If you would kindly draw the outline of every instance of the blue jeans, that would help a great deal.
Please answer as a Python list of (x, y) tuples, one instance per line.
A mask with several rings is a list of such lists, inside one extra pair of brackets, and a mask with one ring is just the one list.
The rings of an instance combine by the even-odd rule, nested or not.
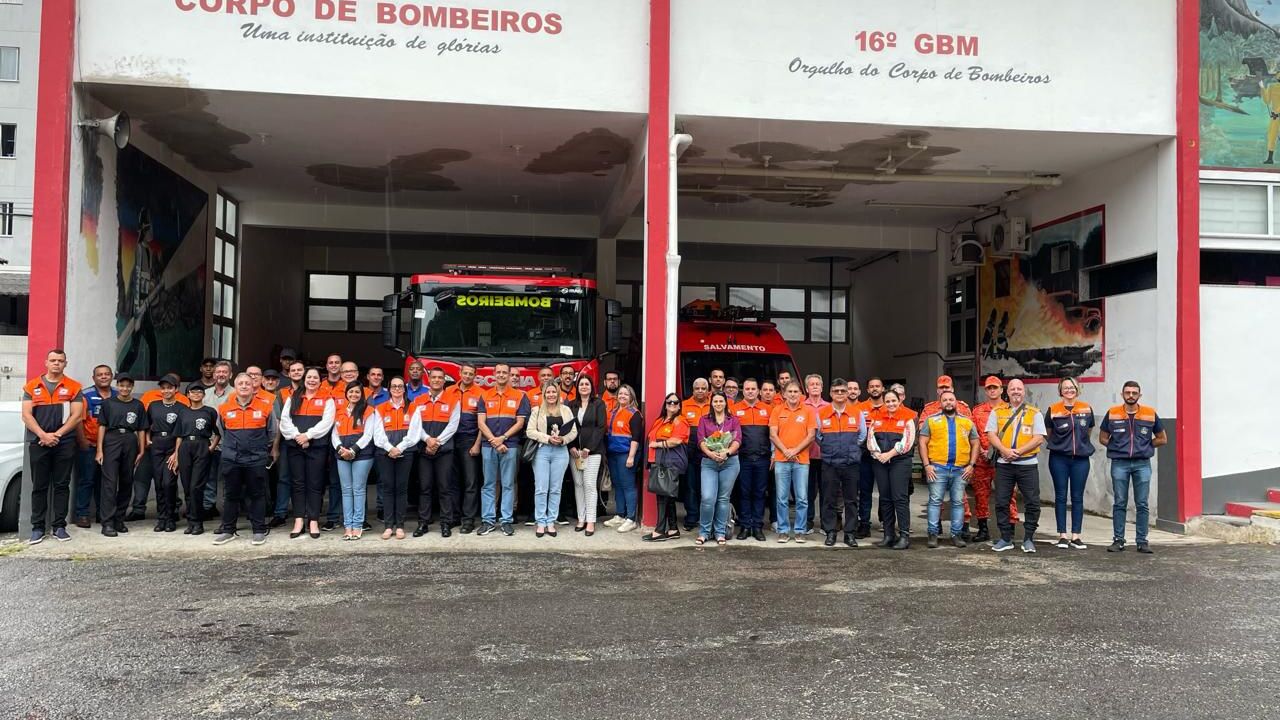
[(742, 527), (753, 530), (760, 530), (763, 526), (766, 488), (768, 480), (769, 464), (768, 457), (756, 459), (741, 459), (739, 476), (740, 510), (739, 523)]
[(337, 469), (341, 483), (344, 528), (351, 530), (362, 530), (365, 517), (367, 480), (373, 464), (373, 457), (351, 461), (337, 460)]
[(505, 454), (500, 454), (487, 443), (483, 443), (481, 449), (484, 480), (481, 493), (481, 521), (495, 525), (498, 482), (501, 482), (501, 522), (510, 524), (513, 520), (515, 497), (515, 480), (520, 449), (519, 443), (511, 445)]
[(615, 501), (616, 515), (625, 519), (635, 520), (638, 512), (637, 500), (636, 467), (626, 467), (627, 453), (608, 453), (607, 458)]
[(1122, 542), (1124, 537), (1130, 485), (1132, 484), (1133, 494), (1136, 507), (1136, 542), (1142, 544), (1147, 542), (1149, 518), (1148, 498), (1150, 485), (1151, 471), (1150, 460), (1146, 458), (1124, 459), (1114, 457), (1111, 461), (1111, 473), (1114, 494), (1113, 515), (1113, 538)]
[(538, 525), (547, 526), (554, 525), (560, 508), (561, 494), (569, 461), (568, 447), (540, 443), (533, 463), (534, 483), (534, 509), (535, 521)]
[(795, 534), (803, 534), (807, 528), (809, 503), (807, 495), (809, 465), (797, 462), (775, 462), (775, 517), (777, 524), (777, 533), (782, 534), (790, 533), (790, 524), (789, 503), (792, 492), (796, 500)]
[(729, 511), (729, 499), (740, 470), (739, 459), (736, 455), (727, 458), (725, 462), (719, 464), (703, 456), (701, 464), (700, 516), (700, 537), (722, 537), (726, 536)]
[(288, 514), (292, 489), (290, 471), (290, 464), (284, 456), (286, 450), (282, 447), (280, 457), (275, 466), (277, 470), (277, 488), (276, 503), (272, 514), (278, 518), (287, 518)]
[(1071, 508), (1071, 533), (1077, 534), (1081, 533), (1084, 510), (1084, 493), (1090, 466), (1089, 456), (1073, 456), (1062, 453), (1050, 452), (1048, 465), (1055, 492), (1055, 510), (1057, 531), (1060, 535), (1067, 533), (1067, 500), (1069, 491)]
[(74, 498), (74, 518), (89, 517), (91, 500), (97, 497), (100, 491), (100, 473), (101, 467), (95, 462), (96, 446), (88, 449), (78, 449), (76, 458), (77, 468), (77, 475)]
[(941, 535), (941, 502), (948, 493), (950, 498), (950, 529), (952, 537), (960, 535), (964, 521), (965, 481), (962, 476), (964, 468), (933, 464), (936, 480), (928, 482), (929, 494), (927, 509), (927, 533), (932, 536)]

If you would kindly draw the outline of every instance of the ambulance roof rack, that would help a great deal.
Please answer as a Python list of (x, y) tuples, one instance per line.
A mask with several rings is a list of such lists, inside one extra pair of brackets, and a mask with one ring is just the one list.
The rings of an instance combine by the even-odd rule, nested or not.
[(718, 302), (705, 300), (696, 300), (685, 305), (680, 312), (680, 319), (687, 321), (722, 322), (742, 322), (759, 321), (761, 313), (753, 307), (740, 306), (734, 305), (720, 306)]
[(502, 265), (462, 264), (442, 264), (442, 270), (454, 275), (478, 275), (498, 273), (523, 274), (534, 274), (554, 276), (569, 274), (568, 268), (561, 266), (536, 266)]

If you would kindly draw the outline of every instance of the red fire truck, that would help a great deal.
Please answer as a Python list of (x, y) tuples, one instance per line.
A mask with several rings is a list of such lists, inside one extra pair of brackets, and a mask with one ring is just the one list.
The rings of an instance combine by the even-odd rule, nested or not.
[(795, 378), (799, 377), (788, 345), (772, 322), (759, 320), (755, 309), (736, 306), (721, 307), (715, 302), (695, 301), (681, 309), (677, 335), (677, 384), (685, 398), (691, 395), (693, 381), (698, 378), (707, 378), (712, 369), (722, 369), (726, 375), (740, 380), (752, 377), (760, 381), (775, 379), (780, 372), (787, 371)]
[[(458, 377), (460, 363), (469, 362), (477, 367), (477, 381), (483, 388), (493, 385), (493, 366), (500, 361), (512, 365), (512, 384), (520, 390), (534, 387), (539, 368), (549, 365), (557, 372), (567, 365), (599, 382), (599, 359), (618, 350), (621, 340), (620, 303), (599, 299), (594, 280), (571, 275), (562, 267), (540, 267), (467, 265), (445, 265), (442, 273), (415, 275), (406, 291), (384, 297), (383, 344), (405, 356), (405, 367), (417, 359), (426, 367), (441, 366), (452, 382)], [(596, 322), (599, 304), (604, 306), (606, 335), (603, 349), (598, 348)]]

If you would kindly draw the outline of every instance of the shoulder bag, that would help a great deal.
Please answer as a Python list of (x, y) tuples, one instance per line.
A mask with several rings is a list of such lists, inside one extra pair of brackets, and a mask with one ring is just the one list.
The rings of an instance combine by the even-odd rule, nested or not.
[[(1021, 407), (1018, 412), (1012, 415), (1009, 420), (1004, 423), (997, 434), (998, 437), (1002, 437), (1005, 431), (1021, 417), (1027, 407), (1025, 402)], [(999, 452), (994, 446), (988, 449), (987, 459), (989, 463), (994, 464), (999, 456)], [(1015, 444), (1016, 442), (1016, 431), (1015, 433)]]

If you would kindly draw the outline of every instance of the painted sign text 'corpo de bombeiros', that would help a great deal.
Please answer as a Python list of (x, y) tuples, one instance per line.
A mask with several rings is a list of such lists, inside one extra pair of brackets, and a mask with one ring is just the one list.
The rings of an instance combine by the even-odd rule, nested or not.
[(563, 31), (563, 17), (559, 14), (496, 8), (467, 8), (416, 3), (374, 2), (351, 0), (174, 0), (176, 7), (185, 12), (198, 12), (260, 18), (274, 18), (288, 19), (309, 16), (317, 20), (341, 22), (356, 22), (370, 18), (378, 24), (474, 31), (483, 31), (557, 35)]

